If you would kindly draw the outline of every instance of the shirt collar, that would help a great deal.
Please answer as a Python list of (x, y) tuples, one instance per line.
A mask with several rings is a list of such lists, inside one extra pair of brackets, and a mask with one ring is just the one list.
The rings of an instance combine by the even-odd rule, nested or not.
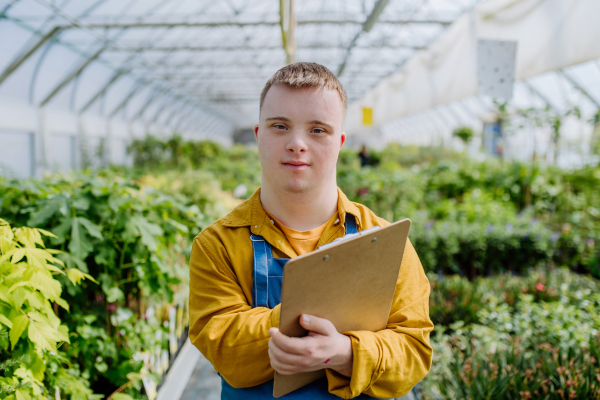
[[(271, 228), (271, 224), (270, 219), (265, 212), (260, 201), (260, 196), (261, 188), (258, 188), (251, 197), (233, 210), (224, 220), (223, 225), (227, 227), (240, 227), (249, 226), (252, 233), (258, 235), (263, 235), (266, 227)], [(338, 188), (338, 209), (340, 221), (340, 225), (345, 226), (346, 214), (350, 214), (355, 217), (359, 230), (362, 230), (361, 214), (355, 204), (349, 200), (342, 190)]]

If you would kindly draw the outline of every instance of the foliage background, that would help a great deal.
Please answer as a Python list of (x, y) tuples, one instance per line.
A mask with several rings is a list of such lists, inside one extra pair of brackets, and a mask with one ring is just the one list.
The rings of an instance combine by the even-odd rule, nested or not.
[[(389, 146), (380, 152), (372, 151), (369, 166), (361, 169), (357, 153), (342, 150), (338, 162), (338, 184), (351, 199), (364, 204), (389, 221), (410, 217), (413, 222), (411, 237), (432, 284), (430, 312), (436, 327), (431, 341), (435, 349), (434, 367), (422, 385), (425, 395), (434, 398), (592, 398), (598, 395), (598, 298), (600, 219), (600, 166), (576, 170), (565, 170), (546, 165), (469, 159), (465, 155), (439, 148)], [(51, 176), (35, 180), (11, 181), (0, 178), (0, 216), (14, 227), (37, 227), (54, 233), (39, 244), (56, 253), (57, 262), (64, 270), (81, 271), (97, 281), (83, 280), (76, 285), (62, 272), (52, 276), (63, 289), (60, 297), (49, 298), (52, 312), (69, 333), (68, 340), (57, 341), (57, 350), (33, 350), (54, 372), (36, 376), (39, 388), (48, 398), (59, 380), (60, 395), (66, 398), (96, 398), (93, 392), (107, 396), (118, 391), (115, 399), (148, 398), (141, 379), (160, 381), (161, 375), (152, 371), (142, 356), (149, 348), (169, 349), (166, 305), (185, 304), (187, 296), (187, 267), (191, 240), (203, 228), (250, 196), (260, 183), (260, 165), (256, 150), (235, 146), (227, 149), (210, 142), (186, 141), (179, 137), (162, 140), (151, 136), (131, 144), (134, 167)], [(18, 390), (34, 390), (34, 385), (20, 387), (35, 366), (21, 357), (24, 351), (10, 348), (6, 323), (0, 332), (0, 363), (7, 380), (0, 380), (0, 399), (15, 397)], [(0, 263), (3, 279), (10, 275), (11, 261)], [(11, 303), (0, 299), (0, 306), (15, 306)], [(60, 309), (60, 301), (68, 304), (70, 310)]]

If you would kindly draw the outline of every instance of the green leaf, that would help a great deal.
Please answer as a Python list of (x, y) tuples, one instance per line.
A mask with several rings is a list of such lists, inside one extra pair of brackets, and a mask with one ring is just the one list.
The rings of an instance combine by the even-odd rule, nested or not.
[(6, 286), (2, 285), (0, 285), (0, 301), (2, 301), (8, 304), (10, 304), (13, 302), (9, 299), (8, 294), (8, 289)]
[(82, 271), (87, 273), (88, 272), (88, 268), (86, 263), (82, 260), (68, 253), (62, 253), (58, 255), (57, 254), (57, 258), (64, 262), (65, 265), (67, 269), (76, 268)]
[(68, 327), (64, 325), (60, 325), (57, 330), (56, 337), (58, 341), (62, 341), (65, 342), (70, 343)]
[(54, 234), (58, 237), (55, 239), (51, 239), (51, 243), (55, 245), (64, 243), (66, 239), (66, 235), (72, 227), (72, 221), (71, 217), (67, 217), (62, 220), (60, 224), (53, 228)]
[(30, 280), (31, 283), (38, 286), (42, 289), (43, 294), (48, 298), (54, 300), (60, 297), (62, 291), (62, 287), (59, 281), (56, 280), (50, 276), (48, 276), (46, 271), (40, 270), (33, 274)]
[(132, 372), (131, 372), (126, 375), (126, 376), (128, 380), (133, 381), (137, 381), (142, 379), (142, 375), (140, 373)]
[(79, 218), (73, 218), (72, 222), (71, 239), (68, 247), (70, 252), (78, 258), (85, 259), (89, 253), (93, 250), (93, 245), (89, 240), (84, 230), (81, 226), (79, 222)]
[(17, 249), (16, 249), (11, 260), (11, 263), (14, 264), (18, 263), (25, 255), (25, 249), (21, 248)]
[(92, 277), (88, 274), (82, 272), (77, 269), (70, 269), (67, 271), (67, 275), (70, 281), (75, 285), (80, 284), (81, 280), (85, 278), (94, 282), (97, 284), (99, 283)]
[(18, 389), (15, 394), (16, 400), (31, 400), (31, 397), (28, 392), (23, 389)]
[(30, 321), (28, 332), (28, 336), (31, 341), (42, 349), (50, 351), (56, 351), (56, 333), (49, 324), (44, 322)]
[(112, 398), (112, 400), (135, 400), (130, 396), (128, 395), (123, 393), (116, 393)]
[(9, 335), (12, 346), (12, 350), (14, 350), (16, 344), (23, 333), (29, 322), (29, 319), (24, 315), (20, 315), (12, 319), (13, 325)]
[(44, 205), (36, 212), (32, 213), (27, 223), (28, 226), (41, 226), (45, 224), (59, 209), (66, 199), (63, 196), (59, 195), (47, 200)]
[(33, 376), (37, 379), (41, 381), (44, 379), (44, 373), (46, 369), (46, 364), (44, 364), (44, 360), (36, 353), (32, 352), (31, 358), (32, 358), (30, 362), (26, 364), (27, 368), (31, 371)]
[(104, 290), (106, 295), (106, 298), (107, 302), (112, 303), (118, 301), (123, 301), (125, 297), (123, 291), (117, 287), (113, 287), (106, 290)]
[[(12, 248), (13, 244), (7, 237), (2, 236), (1, 238), (0, 236), (0, 250), (2, 254), (5, 254)], [(1, 261), (0, 263), (1, 265)]]
[(26, 294), (26, 298), (29, 302), (30, 307), (34, 309), (40, 309), (44, 307), (46, 299), (45, 299), (44, 295), (39, 292), (35, 291), (27, 291)]
[[(8, 293), (12, 295), (12, 303), (17, 310), (21, 309), (22, 306), (26, 298), (26, 295), (27, 291), (22, 287), (20, 287), (14, 288), (14, 286), (9, 289)], [(20, 284), (26, 284), (29, 282), (20, 282)]]
[(146, 218), (140, 215), (136, 215), (131, 219), (133, 223), (136, 227), (138, 231), (141, 235), (141, 240), (144, 245), (151, 251), (157, 250), (158, 238), (163, 235), (163, 231), (160, 226), (149, 222)]
[(12, 328), (13, 325), (11, 321), (5, 316), (1, 314), (0, 315), (0, 322), (1, 322), (7, 326), (8, 328)]
[(57, 238), (57, 236), (51, 232), (48, 231), (40, 228), (36, 228), (40, 233), (46, 236), (54, 238)]
[(101, 240), (103, 239), (100, 226), (96, 225), (86, 218), (79, 217), (77, 218), (80, 224), (84, 226), (90, 235), (91, 236)]
[(70, 309), (69, 304), (62, 298), (59, 298), (55, 299), (55, 301), (57, 304), (68, 312)]

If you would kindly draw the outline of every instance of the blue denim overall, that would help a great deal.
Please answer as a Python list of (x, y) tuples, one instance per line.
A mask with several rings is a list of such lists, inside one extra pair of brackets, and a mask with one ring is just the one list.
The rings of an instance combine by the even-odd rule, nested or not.
[[(283, 272), (284, 266), (289, 259), (273, 258), (272, 247), (262, 236), (251, 234), (254, 255), (252, 307), (266, 307), (271, 309), (280, 303)], [(273, 380), (250, 388), (235, 389), (222, 378), (222, 387), (221, 400), (252, 400), (273, 399)], [(281, 397), (281, 399), (302, 399), (307, 400), (316, 399), (334, 399), (339, 400), (339, 397), (328, 392), (328, 380), (325, 377)], [(346, 234), (358, 233), (356, 221), (353, 215), (346, 214)], [(372, 397), (362, 394), (355, 399), (372, 399)]]

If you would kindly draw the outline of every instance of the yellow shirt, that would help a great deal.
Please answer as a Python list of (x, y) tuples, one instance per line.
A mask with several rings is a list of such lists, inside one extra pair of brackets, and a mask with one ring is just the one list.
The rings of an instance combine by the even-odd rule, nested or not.
[[(263, 307), (252, 308), (252, 289), (253, 253), (250, 233), (262, 236), (272, 247), (275, 258), (292, 258), (297, 254), (282, 231), (270, 221), (261, 204), (259, 188), (250, 199), (202, 231), (193, 242), (190, 264), (190, 340), (202, 353), (229, 384), (236, 388), (252, 387), (273, 379), (274, 374), (268, 354), (269, 329), (279, 325), (280, 304), (271, 309)], [(343, 332), (351, 338), (353, 357), (352, 375), (349, 379), (327, 368), (328, 391), (342, 398), (352, 398), (362, 393), (379, 398), (390, 398), (404, 395), (427, 374), (431, 367), (432, 351), (429, 338), (433, 325), (429, 317), (429, 302), (430, 286), (414, 248), (409, 240), (406, 247), (386, 329), (378, 332), (361, 331)], [(316, 246), (328, 243), (345, 234), (344, 224), (347, 212), (356, 218), (359, 231), (378, 225), (385, 226), (388, 222), (378, 217), (365, 206), (352, 202), (338, 189), (338, 221), (329, 220)]]
[(298, 231), (287, 227), (280, 222), (267, 211), (265, 210), (266, 213), (276, 226), (281, 229), (281, 230), (290, 244), (299, 256), (310, 252), (316, 249), (319, 240), (329, 223), (333, 220), (337, 220), (339, 224), (338, 212), (336, 212), (329, 220), (319, 227), (306, 231)]

